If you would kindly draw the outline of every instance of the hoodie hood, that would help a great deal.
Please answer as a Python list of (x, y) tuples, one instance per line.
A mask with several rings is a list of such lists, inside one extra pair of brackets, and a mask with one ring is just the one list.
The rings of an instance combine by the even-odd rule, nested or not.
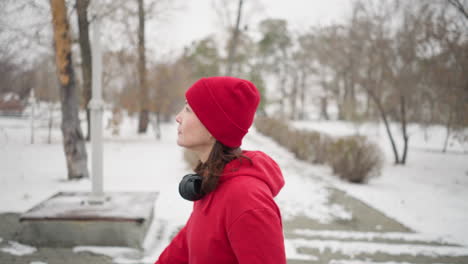
[(269, 188), (274, 198), (277, 195), (283, 187), (285, 183), (281, 170), (277, 163), (270, 157), (266, 154), (260, 151), (243, 151), (241, 155), (248, 157), (251, 161), (242, 157), (232, 161), (225, 166), (223, 173), (219, 180), (219, 184), (239, 176), (248, 176), (256, 178), (265, 183)]

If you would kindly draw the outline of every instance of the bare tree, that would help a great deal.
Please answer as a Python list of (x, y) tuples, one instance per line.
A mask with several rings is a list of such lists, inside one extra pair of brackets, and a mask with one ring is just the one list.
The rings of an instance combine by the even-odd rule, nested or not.
[(233, 61), (235, 56), (238, 43), (238, 41), (240, 29), (239, 30), (241, 20), (242, 10), (243, 0), (239, 0), (237, 12), (237, 16), (235, 26), (232, 30), (232, 36), (230, 41), (229, 42), (229, 47), (227, 65), (227, 71), (226, 73), (228, 76), (232, 74), (232, 72), (234, 61)]
[(147, 79), (146, 59), (145, 50), (145, 19), (144, 0), (138, 0), (138, 74), (139, 78), (140, 100), (140, 109), (139, 118), (138, 133), (146, 133), (148, 125), (149, 119), (148, 93), (147, 84), (146, 77)]
[(260, 22), (260, 31), (262, 36), (258, 44), (258, 54), (260, 62), (258, 66), (265, 75), (270, 75), (277, 80), (279, 94), (277, 99), (280, 115), (287, 116), (286, 109), (287, 98), (290, 91), (288, 82), (293, 79), (291, 77), (291, 57), (293, 40), (289, 31), (287, 21), (282, 19), (267, 19)]
[(468, 124), (468, 118), (466, 113), (468, 112), (468, 78), (465, 76), (468, 71), (468, 41), (466, 33), (466, 22), (459, 19), (458, 15), (451, 15), (446, 9), (442, 9), (439, 13), (435, 12), (425, 20), (426, 30), (426, 49), (432, 56), (427, 59), (423, 69), (426, 71), (427, 86), (425, 90), (427, 95), (426, 97), (430, 104), (434, 107), (435, 111), (431, 116), (432, 123), (439, 123), (445, 125), (446, 133), (442, 152), (446, 152), (448, 147), (449, 141), (452, 137), (457, 138), (462, 141), (466, 138), (463, 134)]
[(91, 99), (92, 91), (92, 59), (89, 36), (89, 29), (88, 12), (89, 0), (76, 0), (77, 17), (78, 21), (79, 37), (79, 42), (81, 57), (81, 66), (83, 82), (83, 87), (82, 91), (84, 102), (86, 109), (87, 127), (87, 131), (86, 140), (90, 141), (91, 133), (91, 128), (90, 111), (88, 107), (87, 107)]
[(367, 56), (363, 56), (361, 62), (361, 67), (357, 76), (357, 80), (361, 88), (369, 97), (373, 102), (377, 109), (380, 116), (384, 123), (387, 134), (390, 141), (394, 157), (394, 164), (404, 164), (399, 154), (395, 139), (390, 126), (391, 118), (391, 114), (394, 110), (395, 105), (398, 105), (398, 100), (389, 104), (389, 100), (395, 93), (394, 83), (390, 82), (393, 72), (393, 67), (396, 56), (396, 51), (394, 48), (394, 41), (387, 27), (392, 18), (395, 14), (388, 2), (376, 9), (373, 5), (367, 6), (361, 2), (356, 2), (355, 5), (362, 10), (362, 16), (356, 17), (355, 26), (359, 25), (360, 31), (359, 31), (362, 41), (363, 53)]
[(79, 121), (78, 114), (79, 107), (78, 100), (78, 96), (75, 81), (74, 71), (72, 65), (71, 40), (66, 6), (64, 0), (50, 0), (52, 19), (57, 75), (60, 88), (61, 105), (62, 113), (62, 121), (61, 128), (63, 136), (63, 142), (67, 165), (69, 179), (74, 179), (88, 177), (87, 158), (85, 144)]

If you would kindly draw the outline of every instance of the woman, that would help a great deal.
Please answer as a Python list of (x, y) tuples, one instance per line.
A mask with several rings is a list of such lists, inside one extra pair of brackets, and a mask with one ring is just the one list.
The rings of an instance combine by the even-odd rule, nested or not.
[(282, 264), (286, 263), (280, 210), (273, 199), (284, 185), (282, 173), (275, 161), (261, 151), (242, 151), (240, 147), (244, 136), (252, 124), (255, 112), (260, 100), (258, 89), (249, 81), (232, 77), (213, 77), (199, 79), (186, 92), (186, 104), (182, 111), (175, 118), (179, 125), (177, 144), (195, 152), (200, 160), (194, 174), (185, 176), (180, 185), (179, 189), (184, 198), (195, 201), (191, 215), (187, 222), (160, 256), (156, 264), (207, 264), (211, 263), (222, 264), (239, 263), (243, 264), (268, 263)]

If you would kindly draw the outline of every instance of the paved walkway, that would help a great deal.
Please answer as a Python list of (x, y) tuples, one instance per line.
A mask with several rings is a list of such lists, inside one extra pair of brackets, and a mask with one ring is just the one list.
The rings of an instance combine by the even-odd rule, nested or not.
[[(464, 264), (468, 263), (468, 249), (429, 239), (414, 233), (406, 227), (360, 201), (336, 189), (328, 189), (332, 193), (330, 203), (340, 204), (353, 214), (352, 219), (346, 220), (340, 219), (325, 223), (306, 217), (300, 216), (284, 221), (285, 236), (287, 246), (293, 246), (296, 250), (295, 258), (287, 260), (289, 264), (303, 264), (307, 263), (326, 264), (374, 263), (390, 262), (395, 263), (437, 263)], [(69, 248), (39, 248), (33, 253), (20, 256), (16, 256), (1, 249), (10, 246), (10, 241), (16, 241), (20, 225), (18, 214), (10, 213), (0, 214), (0, 263), (5, 264), (37, 264), (41, 263), (54, 264), (64, 263), (75, 264), (112, 264), (112, 258), (87, 252), (74, 252)]]
[(341, 191), (334, 189), (332, 193), (332, 202), (344, 205), (347, 210), (353, 212), (353, 218), (349, 220), (337, 220), (326, 224), (320, 223), (310, 218), (300, 217), (285, 222), (285, 234), (287, 243), (293, 243), (301, 259), (289, 259), (287, 264), (303, 264), (307, 263), (326, 264), (391, 263), (396, 264), (400, 263), (405, 264), (413, 263), (422, 264), (433, 263), (468, 264), (468, 249), (457, 245), (444, 243), (413, 232), (406, 227), (360, 201), (347, 195)]

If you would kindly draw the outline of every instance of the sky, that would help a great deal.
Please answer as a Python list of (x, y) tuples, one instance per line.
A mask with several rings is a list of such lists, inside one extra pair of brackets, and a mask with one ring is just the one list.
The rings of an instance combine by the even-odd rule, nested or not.
[[(350, 12), (351, 4), (352, 1), (346, 0), (330, 0), (326, 1), (310, 0), (256, 0), (255, 5), (253, 0), (244, 0), (244, 9), (245, 13), (244, 22), (248, 24), (249, 28), (255, 28), (259, 21), (266, 18), (281, 18), (287, 20), (291, 30), (298, 32), (302, 32), (311, 26), (326, 25), (335, 22), (340, 22), (344, 20)], [(213, 33), (218, 33), (222, 31), (222, 22), (213, 6), (213, 0), (199, 0), (195, 1), (189, 1), (179, 10), (163, 21), (155, 21), (148, 28), (147, 35), (147, 39), (149, 46), (158, 47), (160, 52), (164, 54), (183, 47), (191, 43), (192, 41), (201, 39)], [(151, 28), (159, 28), (156, 30), (151, 30)], [(232, 1), (234, 4), (238, 1)]]
[[(222, 6), (224, 2), (230, 2), (233, 16), (237, 8), (237, 1), (231, 0), (207, 0), (187, 1), (182, 0), (178, 1), (169, 1), (164, 5), (177, 8), (147, 21), (146, 30), (146, 46), (151, 60), (156, 61), (172, 57), (180, 52), (186, 46), (190, 45), (193, 41), (202, 39), (215, 33), (218, 38), (224, 36), (220, 33), (224, 31), (226, 22), (222, 20), (220, 15), (216, 11), (214, 6)], [(282, 18), (288, 21), (290, 28), (293, 32), (303, 32), (312, 26), (323, 25), (343, 21), (350, 12), (351, 0), (330, 0), (326, 1), (310, 0), (244, 0), (242, 27), (247, 25), (250, 32), (255, 32), (256, 25), (265, 18)], [(30, 9), (18, 9), (19, 4), (12, 2), (4, 12), (7, 18), (0, 19), (0, 22), (5, 23), (13, 30), (9, 33), (16, 35), (15, 42), (21, 51), (15, 54), (23, 58), (17, 58), (18, 61), (29, 61), (42, 54), (51, 52), (50, 44), (46, 37), (50, 34), (51, 28), (48, 20), (49, 10), (48, 1), (38, 1), (40, 7), (32, 13)], [(113, 50), (118, 50), (123, 46), (128, 45), (128, 41), (113, 32), (112, 27), (109, 34), (102, 35), (101, 40), (105, 46)], [(19, 28), (30, 35), (35, 35), (30, 31), (40, 25), (41, 31), (48, 32), (39, 34), (43, 37), (40, 44), (23, 37), (15, 28)], [(76, 14), (72, 12), (69, 19), (76, 32)], [(4, 36), (0, 36), (0, 45), (8, 48), (9, 45)], [(93, 7), (90, 7), (89, 14), (93, 13)], [(234, 16), (229, 21), (235, 21)], [(133, 24), (137, 20), (131, 20)]]

